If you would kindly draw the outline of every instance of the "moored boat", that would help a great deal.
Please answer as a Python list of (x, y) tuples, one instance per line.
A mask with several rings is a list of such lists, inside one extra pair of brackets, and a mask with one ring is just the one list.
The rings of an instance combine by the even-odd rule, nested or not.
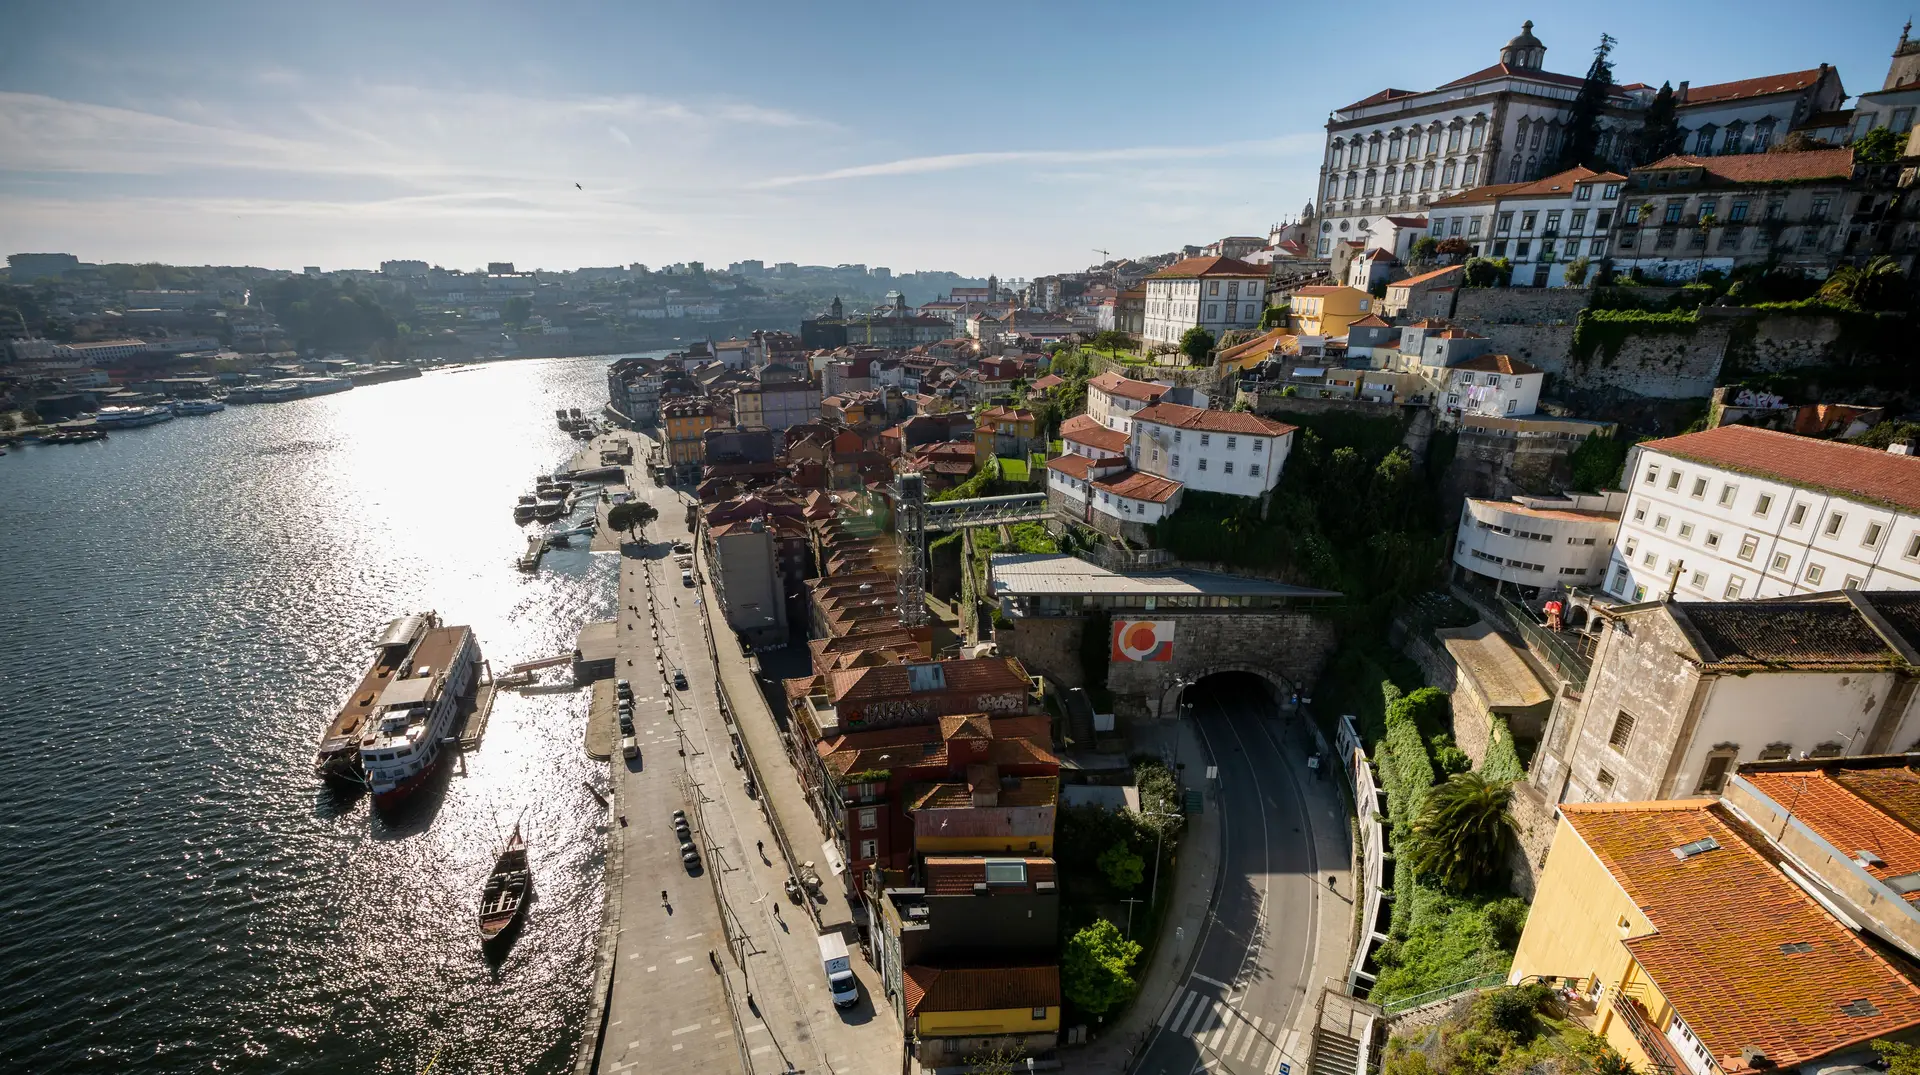
[(543, 522), (558, 520), (567, 514), (566, 502), (562, 501), (543, 501), (537, 504), (534, 513), (536, 519)]
[(537, 508), (537, 499), (531, 495), (521, 495), (513, 509), (513, 516), (516, 522), (524, 524), (534, 519)]
[(391, 621), (376, 638), (373, 663), (322, 735), (315, 762), (315, 774), (322, 779), (360, 780), (360, 738), (385, 688), (403, 673), (411, 656), (427, 632), (440, 625), (436, 613), (426, 611)]
[(517, 823), (511, 836), (498, 858), (484, 887), (478, 915), (478, 923), (483, 942), (493, 942), (503, 938), (520, 920), (532, 883), (526, 844)]
[(430, 628), (422, 637), (409, 659), (404, 673), (379, 692), (375, 710), (359, 738), (360, 765), (377, 809), (390, 809), (399, 805), (428, 781), (446, 755), (442, 742), (455, 731), (454, 725), (464, 699), (474, 683), (480, 656), (471, 628), (464, 626)]
[(110, 429), (142, 427), (172, 420), (175, 416), (174, 411), (165, 406), (108, 406), (100, 409), (93, 418), (97, 427)]
[(171, 403), (172, 411), (178, 416), (200, 416), (219, 412), (225, 409), (225, 403), (216, 399), (182, 399)]

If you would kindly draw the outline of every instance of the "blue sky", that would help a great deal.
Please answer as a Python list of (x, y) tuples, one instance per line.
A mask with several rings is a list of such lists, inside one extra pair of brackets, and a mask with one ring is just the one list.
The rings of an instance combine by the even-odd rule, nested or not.
[(539, 267), (757, 259), (1028, 276), (1098, 262), (1096, 248), (1141, 255), (1265, 228), (1296, 213), (1312, 193), (1327, 112), (1388, 85), (1422, 90), (1487, 65), (1527, 17), (1548, 46), (1548, 68), (1580, 74), (1601, 31), (1615, 35), (1618, 80), (1709, 83), (1834, 63), (1852, 92), (1878, 88), (1908, 10), (1889, 3), (1697, 3), (1533, 4), (1099, 3), (956, 4), (630, 3), (108, 3), (0, 1), (0, 252), (59, 249), (88, 260), (364, 267), (402, 256), (470, 268), (492, 259)]

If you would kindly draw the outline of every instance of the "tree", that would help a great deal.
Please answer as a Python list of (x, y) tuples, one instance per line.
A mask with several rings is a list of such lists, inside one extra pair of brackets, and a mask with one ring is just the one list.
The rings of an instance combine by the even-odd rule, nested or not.
[(1179, 343), (1179, 351), (1188, 358), (1192, 365), (1202, 365), (1206, 363), (1215, 344), (1215, 337), (1210, 331), (1198, 325), (1184, 332)]
[(1112, 845), (1098, 857), (1097, 866), (1113, 887), (1120, 891), (1130, 891), (1139, 885), (1144, 878), (1144, 860), (1139, 854), (1135, 853), (1127, 842), (1122, 841)]
[(1503, 258), (1491, 258), (1477, 257), (1468, 259), (1463, 269), (1464, 285), (1470, 288), (1490, 288), (1502, 286), (1511, 270), (1510, 262)]
[(1901, 307), (1907, 291), (1906, 278), (1893, 258), (1882, 255), (1874, 258), (1864, 267), (1843, 266), (1833, 272), (1816, 294), (1820, 300), (1838, 304), (1848, 304), (1871, 310), (1895, 309)]
[(1439, 243), (1433, 236), (1422, 236), (1414, 241), (1410, 250), (1410, 258), (1414, 263), (1421, 264), (1431, 263), (1437, 255)]
[(628, 531), (629, 538), (659, 517), (658, 510), (648, 503), (638, 500), (630, 500), (624, 503), (615, 505), (608, 510), (607, 523), (611, 529)]
[(532, 313), (532, 301), (524, 296), (515, 296), (506, 300), (501, 306), (501, 318), (504, 323), (511, 326), (518, 326), (524, 323)]
[(1580, 165), (1598, 169), (1604, 165), (1597, 152), (1600, 133), (1599, 124), (1612, 90), (1612, 66), (1608, 57), (1615, 43), (1611, 36), (1602, 34), (1592, 62), (1572, 106), (1567, 128), (1564, 132), (1559, 159), (1553, 170), (1560, 172)]
[(1567, 285), (1577, 287), (1584, 283), (1589, 273), (1591, 266), (1591, 260), (1585, 256), (1579, 256), (1567, 262), (1564, 271), (1564, 278)]
[(1575, 491), (1594, 492), (1616, 487), (1622, 474), (1627, 453), (1633, 442), (1630, 435), (1620, 438), (1602, 434), (1595, 434), (1588, 437), (1567, 456), (1571, 472), (1570, 488)]
[(1899, 158), (1903, 150), (1902, 140), (1888, 127), (1876, 127), (1853, 143), (1855, 163), (1890, 163)]
[(1869, 1043), (1885, 1064), (1888, 1075), (1920, 1075), (1920, 1046), (1898, 1042), (1887, 1039), (1876, 1039)]
[(1477, 772), (1456, 774), (1428, 793), (1419, 816), (1414, 820), (1411, 863), (1417, 873), (1433, 876), (1447, 890), (1459, 895), (1504, 873), (1508, 856), (1517, 841), (1516, 827), (1507, 810), (1511, 799), (1511, 783), (1490, 781)]
[(1677, 122), (1677, 99), (1670, 83), (1663, 83), (1645, 114), (1642, 127), (1634, 146), (1633, 161), (1634, 166), (1644, 166), (1679, 151), (1685, 134)]
[(1107, 330), (1095, 334), (1089, 342), (1090, 346), (1095, 349), (1111, 351), (1131, 351), (1133, 344), (1133, 340), (1127, 333), (1111, 330)]
[(1062, 953), (1062, 988), (1068, 999), (1087, 1014), (1102, 1014), (1128, 998), (1136, 986), (1129, 969), (1142, 951), (1141, 945), (1123, 938), (1120, 929), (1103, 917), (1075, 933), (1068, 941)]
[(1450, 237), (1438, 242), (1436, 249), (1439, 254), (1449, 256), (1457, 256), (1464, 255), (1470, 252), (1471, 248), (1465, 239), (1457, 237)]

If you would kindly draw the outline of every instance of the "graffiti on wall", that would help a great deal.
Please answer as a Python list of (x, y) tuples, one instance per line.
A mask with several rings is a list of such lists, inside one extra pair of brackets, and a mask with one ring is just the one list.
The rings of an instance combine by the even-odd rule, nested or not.
[(1133, 662), (1166, 662), (1171, 660), (1175, 621), (1114, 620), (1111, 660)]

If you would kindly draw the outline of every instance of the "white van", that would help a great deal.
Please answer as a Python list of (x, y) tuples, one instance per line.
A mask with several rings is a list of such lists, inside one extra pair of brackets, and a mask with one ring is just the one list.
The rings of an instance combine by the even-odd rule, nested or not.
[(621, 747), (623, 757), (630, 760), (638, 757), (640, 752), (637, 743), (637, 739), (630, 735), (622, 738)]
[(857, 1004), (859, 998), (857, 979), (851, 969), (849, 950), (843, 935), (837, 932), (819, 934), (818, 943), (824, 971), (827, 978), (835, 1007), (844, 1008)]

